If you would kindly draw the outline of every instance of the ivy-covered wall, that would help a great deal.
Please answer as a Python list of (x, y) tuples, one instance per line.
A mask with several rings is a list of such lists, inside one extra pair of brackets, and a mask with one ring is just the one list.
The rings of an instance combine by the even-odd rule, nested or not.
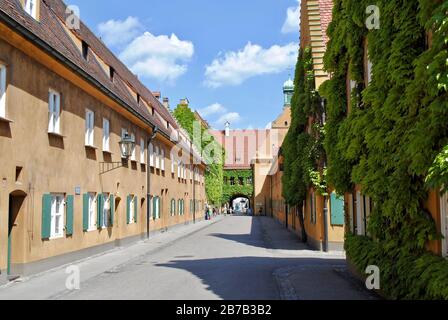
[[(376, 0), (334, 0), (333, 20), (328, 29), (330, 39), (324, 60), (326, 69), (332, 74), (332, 78), (321, 86), (320, 92), (327, 100), (328, 119), (325, 128), (325, 148), (328, 158), (327, 182), (336, 188), (339, 193), (351, 192), (355, 185), (360, 185), (364, 193), (372, 198), (375, 206), (368, 222), (369, 237), (347, 236), (346, 246), (348, 257), (362, 273), (368, 265), (380, 266), (382, 290), (391, 298), (406, 299), (448, 299), (448, 261), (427, 251), (428, 241), (441, 238), (435, 222), (425, 207), (430, 189), (447, 185), (448, 105), (447, 85), (448, 55), (448, 0)], [(376, 4), (380, 10), (380, 29), (368, 30), (365, 25), (367, 5)], [(368, 55), (373, 65), (373, 77), (370, 83), (366, 83), (364, 42), (368, 43)], [(347, 71), (351, 80), (355, 80), (357, 84), (351, 95), (351, 113), (347, 112), (346, 79)]]
[[(222, 204), (230, 202), (232, 198), (236, 195), (240, 196), (244, 196), (250, 199), (252, 199), (254, 195), (254, 189), (253, 170), (249, 169), (244, 170), (224, 170), (223, 189), (222, 200)], [(235, 184), (232, 186), (230, 182), (233, 177)], [(241, 177), (243, 180), (243, 184), (239, 184), (239, 180)], [(252, 181), (251, 183), (248, 183), (248, 179)]]
[[(201, 145), (195, 145), (200, 150), (220, 150), (219, 154), (208, 155), (205, 151), (202, 155), (208, 165), (208, 169), (205, 174), (205, 182), (207, 198), (210, 204), (220, 205), (223, 194), (223, 187), (222, 183), (223, 179), (223, 167), (224, 151), (222, 148), (207, 131), (207, 129), (201, 125)], [(179, 123), (188, 133), (190, 137), (195, 144), (200, 144), (193, 139), (194, 123), (198, 123), (193, 111), (186, 105), (178, 105), (174, 112), (175, 117)]]
[[(291, 103), (291, 110), (292, 116), (291, 125), (282, 147), (284, 158), (284, 174), (282, 179), (283, 191), (283, 196), (289, 205), (297, 208), (301, 212), (303, 203), (306, 199), (309, 188), (312, 187), (323, 195), (327, 193), (326, 174), (326, 169), (324, 166), (326, 156), (323, 146), (325, 134), (322, 118), (323, 111), (321, 98), (315, 88), (315, 81), (311, 48), (300, 49), (295, 76), (295, 89)], [(302, 231), (302, 240), (306, 241), (307, 237), (302, 214), (298, 214)]]

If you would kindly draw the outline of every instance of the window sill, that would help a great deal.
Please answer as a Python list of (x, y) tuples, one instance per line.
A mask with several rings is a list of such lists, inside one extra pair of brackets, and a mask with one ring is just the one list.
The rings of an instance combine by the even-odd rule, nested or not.
[(52, 132), (48, 132), (48, 135), (51, 136), (58, 138), (62, 138), (62, 139), (66, 138), (65, 136), (59, 133)]
[(103, 150), (101, 151), (105, 154), (113, 155), (113, 153), (111, 151), (107, 150)]
[(96, 226), (92, 228), (90, 228), (85, 232), (89, 232), (87, 233), (93, 232), (98, 230)]
[(11, 120), (4, 117), (0, 117), (0, 123), (13, 123), (15, 122)]
[(64, 238), (64, 235), (54, 235), (56, 236), (52, 236), (48, 239), (51, 241), (52, 240), (56, 240)]
[(94, 146), (90, 145), (85, 145), (85, 148), (88, 149), (94, 150), (98, 150), (98, 148)]

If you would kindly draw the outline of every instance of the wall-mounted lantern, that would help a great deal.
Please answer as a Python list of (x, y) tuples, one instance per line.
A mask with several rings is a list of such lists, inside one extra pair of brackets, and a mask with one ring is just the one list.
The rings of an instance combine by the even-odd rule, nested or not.
[(132, 137), (126, 132), (124, 136), (120, 142), (119, 141), (120, 149), (122, 154), (122, 158), (127, 159), (129, 159), (131, 156), (136, 144), (135, 139), (136, 138)]
[(122, 161), (118, 162), (100, 162), (100, 176), (111, 171), (127, 166), (127, 162), (132, 155), (133, 150), (134, 150), (136, 145), (135, 138), (131, 136), (126, 132), (119, 143)]

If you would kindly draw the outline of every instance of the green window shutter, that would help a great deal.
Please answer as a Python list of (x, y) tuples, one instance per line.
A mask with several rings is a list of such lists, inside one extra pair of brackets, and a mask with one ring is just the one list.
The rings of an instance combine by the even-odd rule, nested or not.
[(126, 217), (127, 215), (127, 224), (130, 224), (130, 219), (131, 215), (130, 210), (130, 206), (132, 199), (132, 198), (129, 194), (127, 197), (127, 198)]
[(51, 195), (49, 194), (45, 194), (43, 195), (42, 208), (42, 239), (49, 239), (51, 235)]
[(104, 203), (104, 195), (102, 194), (98, 194), (97, 199), (97, 211), (98, 218), (97, 220), (98, 224), (97, 226), (99, 230), (103, 225), (104, 219), (103, 213)]
[(110, 226), (113, 226), (114, 224), (115, 205), (114, 195), (110, 195)]
[(337, 196), (336, 193), (332, 193), (331, 196), (331, 224), (337, 226), (343, 226), (344, 224), (345, 219), (344, 210), (345, 203), (344, 202), (344, 198), (342, 197)]
[(74, 196), (72, 195), (68, 195), (66, 199), (66, 236), (72, 236), (73, 234), (73, 230), (74, 210)]
[(138, 197), (136, 197), (138, 196), (134, 197), (134, 222), (137, 223), (138, 221)]
[(89, 227), (89, 193), (88, 195), (87, 193), (83, 195), (83, 231), (86, 232), (88, 231)]

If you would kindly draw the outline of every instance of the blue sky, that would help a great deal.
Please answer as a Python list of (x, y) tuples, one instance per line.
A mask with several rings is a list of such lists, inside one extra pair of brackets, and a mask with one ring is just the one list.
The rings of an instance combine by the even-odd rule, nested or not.
[(189, 98), (192, 108), (200, 110), (213, 127), (222, 128), (225, 120), (229, 120), (234, 128), (263, 128), (280, 114), (283, 106), (282, 86), (295, 65), (299, 41), (298, 22), (298, 0), (175, 0), (165, 1), (131, 0), (127, 1), (87, 0), (70, 0), (67, 4), (79, 6), (81, 18), (130, 68), (153, 91), (161, 91), (163, 96), (169, 97), (173, 108), (181, 98)]

